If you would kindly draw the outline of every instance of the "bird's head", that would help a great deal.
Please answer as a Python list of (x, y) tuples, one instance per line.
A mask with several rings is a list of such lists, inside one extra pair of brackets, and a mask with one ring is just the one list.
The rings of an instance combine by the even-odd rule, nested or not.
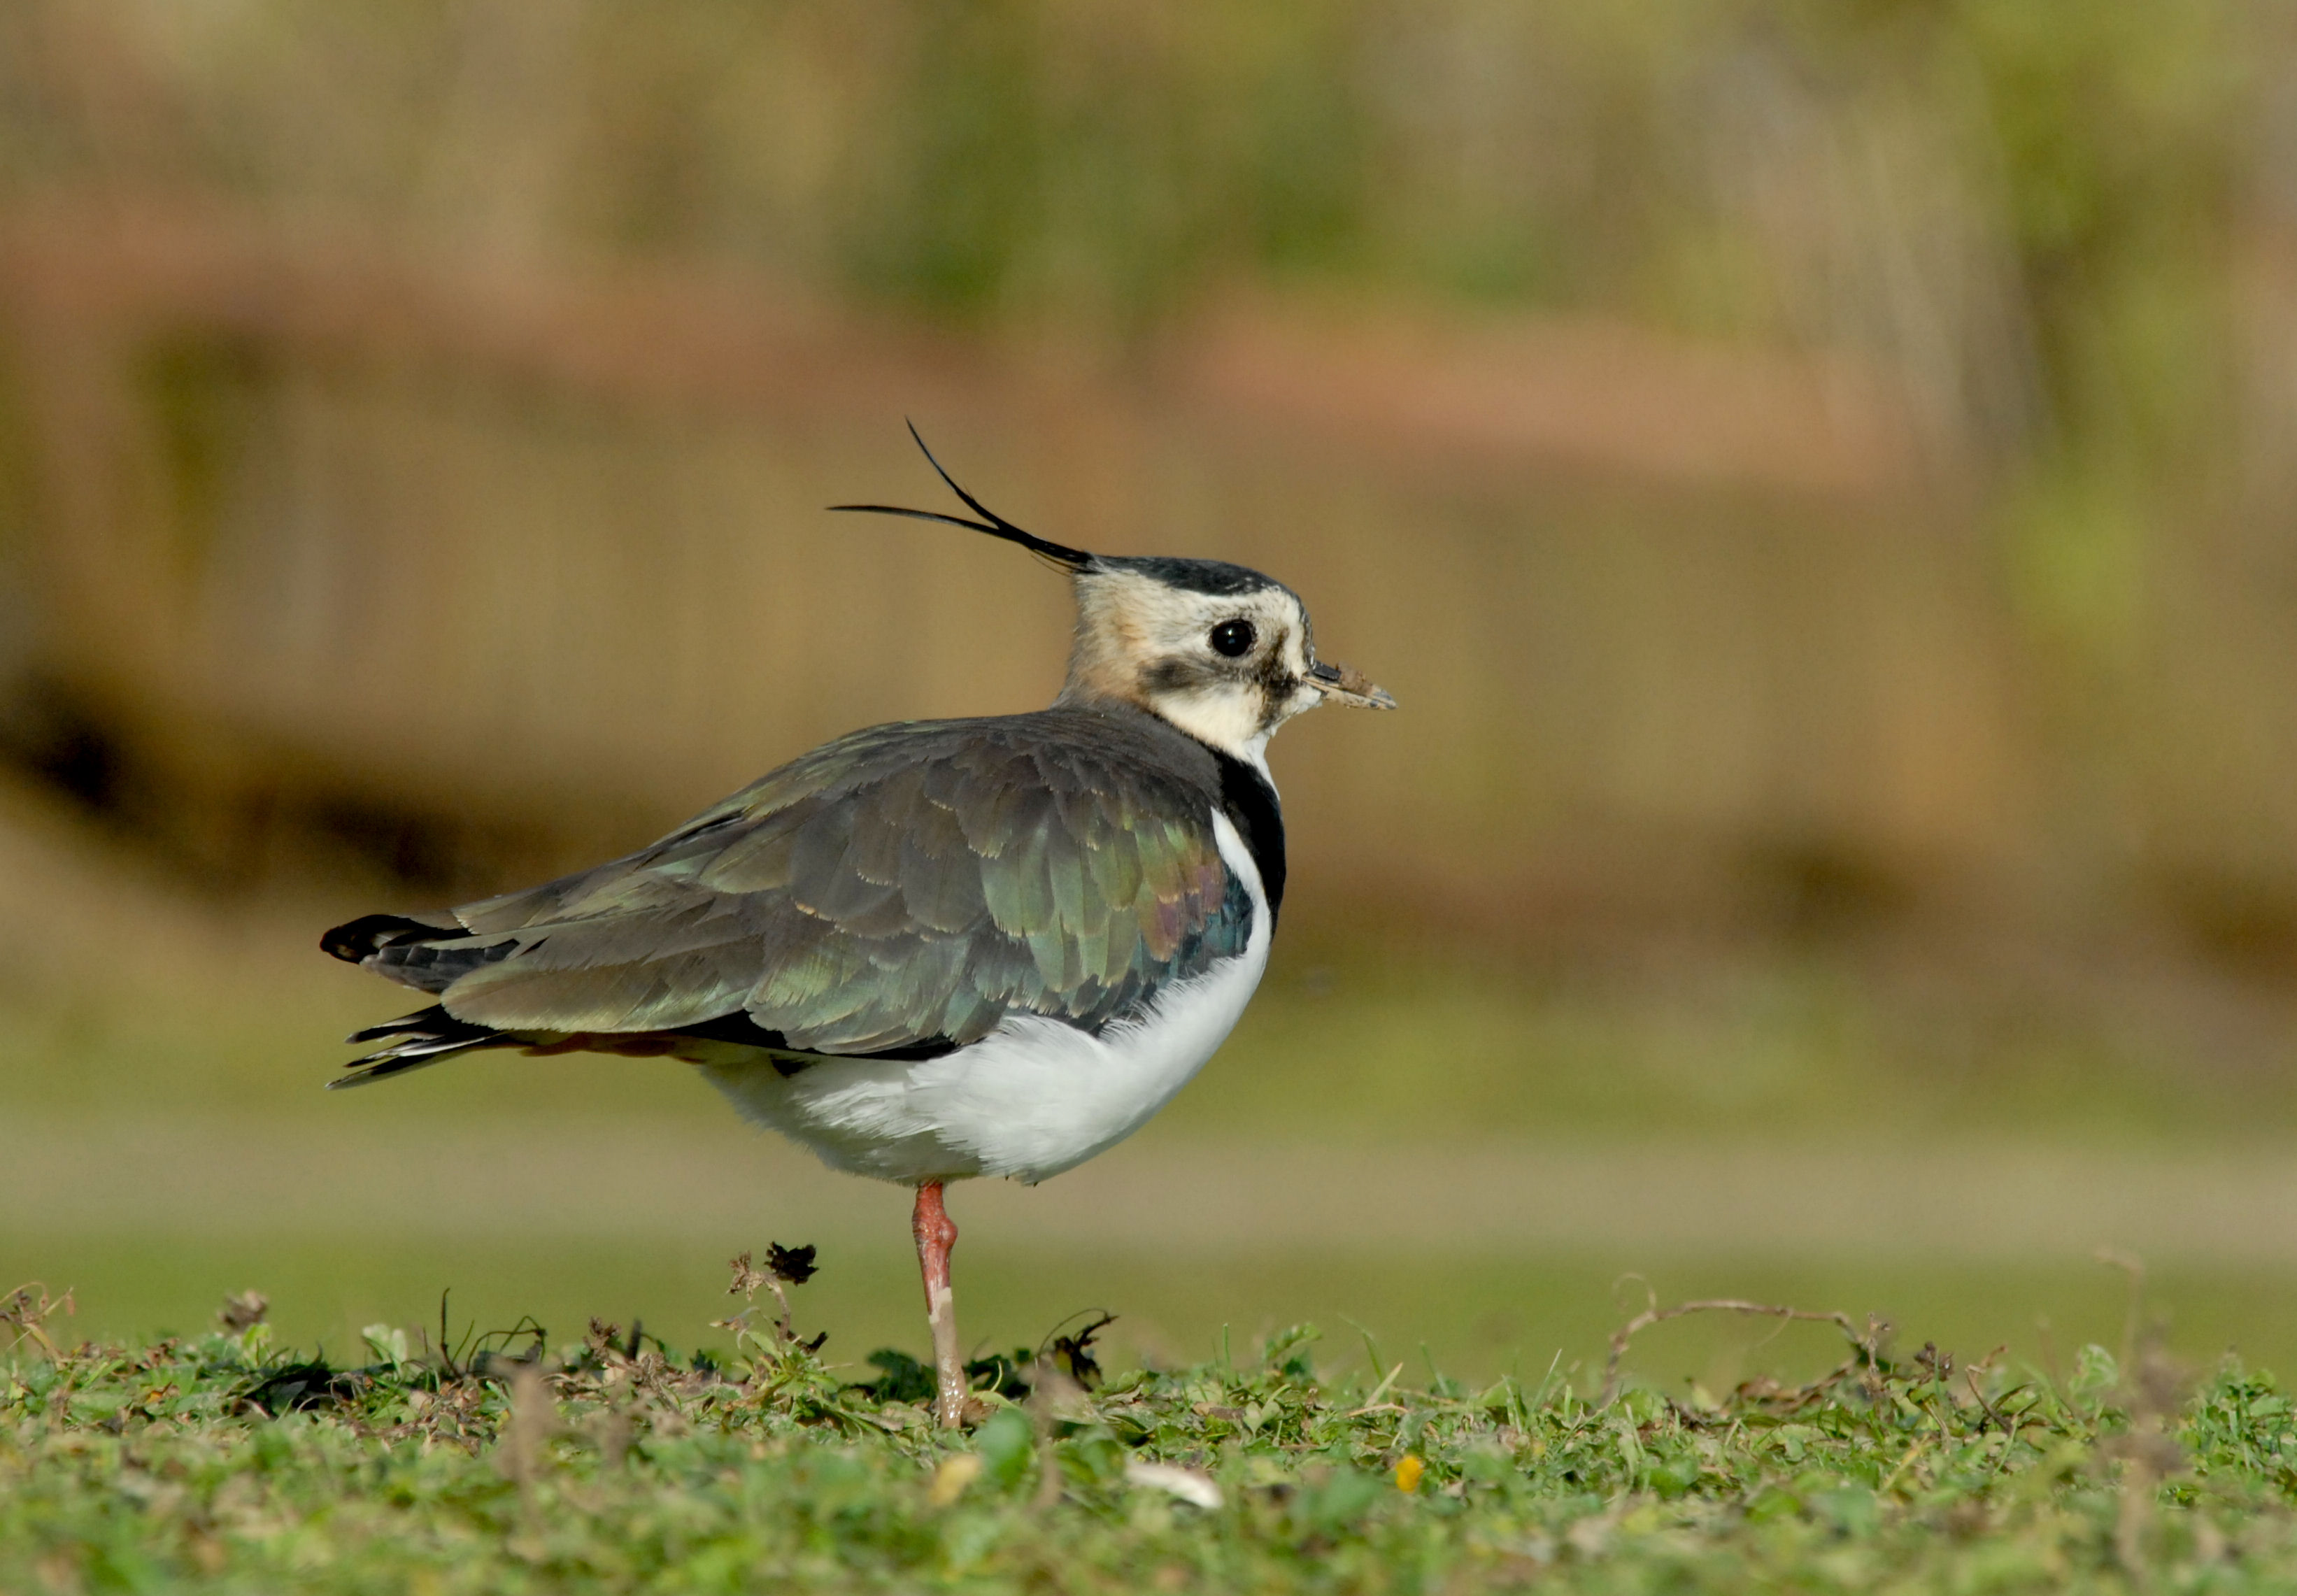
[(1287, 719), (1325, 702), (1375, 709), (1395, 708), (1394, 698), (1351, 668), (1318, 661), (1306, 609), (1293, 590), (1256, 571), (1218, 561), (1150, 556), (1101, 556), (1059, 545), (1023, 531), (986, 508), (953, 481), (926, 450), (926, 458), (980, 521), (888, 506), (837, 506), (836, 509), (893, 514), (959, 525), (1018, 543), (1073, 578), (1078, 605), (1076, 630), (1062, 703), (1119, 701), (1146, 709), (1207, 745), (1260, 766), (1268, 738)]
[(1369, 708), (1393, 708), (1394, 699), (1353, 670), (1317, 660), (1309, 617), (1297, 593), (1257, 572), (1221, 562), (1175, 558), (1098, 556), (1074, 573), (1079, 618), (1063, 700), (1117, 699), (1148, 710), (1209, 745), (1257, 763), (1267, 739), (1286, 719), (1328, 701)]

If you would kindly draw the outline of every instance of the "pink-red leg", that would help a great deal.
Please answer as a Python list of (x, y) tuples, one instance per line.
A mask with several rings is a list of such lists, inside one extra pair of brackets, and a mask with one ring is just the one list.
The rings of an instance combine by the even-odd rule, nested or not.
[(943, 1207), (943, 1183), (935, 1180), (919, 1185), (913, 1212), (913, 1233), (918, 1249), (934, 1347), (937, 1392), (935, 1409), (938, 1424), (945, 1429), (961, 1427), (969, 1391), (955, 1323), (949, 1258), (959, 1234)]

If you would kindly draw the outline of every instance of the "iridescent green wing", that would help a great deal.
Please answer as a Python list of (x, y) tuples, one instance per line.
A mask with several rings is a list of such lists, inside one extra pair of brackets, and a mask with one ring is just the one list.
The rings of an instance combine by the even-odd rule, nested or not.
[(591, 871), (455, 911), (473, 936), (406, 948), (401, 965), (430, 958), (428, 986), (455, 1017), (502, 1031), (637, 1032), (675, 1030), (742, 1012), (798, 1051), (849, 1054), (976, 1041), (1013, 1011), (1055, 1016), (1092, 1030), (1136, 1011), (1160, 989), (1242, 950), (1251, 931), (1252, 899), (1222, 860), (1211, 823), (1218, 790), (1208, 757), (1178, 735), (1095, 712), (1058, 711), (997, 720), (892, 726), (855, 734), (794, 761), (640, 852)]

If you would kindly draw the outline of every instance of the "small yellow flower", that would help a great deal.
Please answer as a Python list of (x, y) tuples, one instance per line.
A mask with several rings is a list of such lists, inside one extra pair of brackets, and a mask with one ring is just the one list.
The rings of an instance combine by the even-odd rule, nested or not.
[(1394, 1472), (1395, 1484), (1400, 1491), (1408, 1493), (1414, 1493), (1424, 1471), (1424, 1461), (1416, 1454), (1406, 1454), (1397, 1461)]
[(935, 1470), (928, 1490), (928, 1500), (934, 1507), (946, 1507), (955, 1502), (967, 1488), (982, 1472), (982, 1460), (976, 1453), (960, 1453), (945, 1459)]

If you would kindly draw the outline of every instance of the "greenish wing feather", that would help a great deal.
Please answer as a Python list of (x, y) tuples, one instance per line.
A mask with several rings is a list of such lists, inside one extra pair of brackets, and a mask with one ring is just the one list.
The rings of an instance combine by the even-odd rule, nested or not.
[(839, 1054), (981, 1038), (1014, 1010), (1060, 1017), (1092, 1030), (1137, 1010), (1160, 988), (1242, 950), (1250, 931), (1251, 901), (1221, 859), (1201, 782), (1162, 770), (1105, 725), (1056, 726), (1057, 712), (1004, 720), (886, 727), (852, 735), (782, 768), (639, 853), (589, 872), (458, 909), (473, 967), (444, 988), (443, 1003), (456, 1017), (506, 1031), (646, 1032), (698, 1024), (740, 1010), (803, 1051)]

